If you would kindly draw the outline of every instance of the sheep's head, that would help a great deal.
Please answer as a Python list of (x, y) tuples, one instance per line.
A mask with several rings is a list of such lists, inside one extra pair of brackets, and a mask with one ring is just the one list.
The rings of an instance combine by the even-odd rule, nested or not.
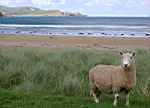
[(126, 70), (130, 68), (132, 64), (136, 63), (135, 62), (135, 58), (134, 60), (135, 54), (136, 53), (128, 50), (124, 50), (126, 51), (121, 51), (120, 53), (122, 57), (121, 62), (121, 66), (124, 67), (122, 68)]

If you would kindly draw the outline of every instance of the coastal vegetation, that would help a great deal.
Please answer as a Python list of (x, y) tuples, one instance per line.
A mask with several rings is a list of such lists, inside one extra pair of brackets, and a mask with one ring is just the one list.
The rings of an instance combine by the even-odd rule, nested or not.
[[(113, 97), (109, 96), (102, 96), (103, 100), (100, 104), (95, 104), (92, 100), (89, 95), (90, 92), (88, 74), (89, 70), (97, 64), (116, 65), (120, 64), (119, 54), (115, 52), (107, 51), (98, 51), (85, 49), (83, 50), (77, 48), (73, 48), (58, 50), (51, 50), (47, 48), (15, 47), (0, 47), (0, 106), (3, 108), (49, 108), (47, 107), (60, 108), (64, 107), (73, 108), (77, 108), (94, 107), (98, 108), (101, 107), (105, 108), (112, 107), (112, 101)], [(133, 90), (131, 94), (131, 108), (148, 108), (150, 105), (150, 71), (149, 73), (150, 67), (149, 68), (150, 60), (150, 50), (142, 50), (138, 49), (140, 50), (136, 50), (137, 84)], [(120, 103), (119, 107), (124, 107)]]

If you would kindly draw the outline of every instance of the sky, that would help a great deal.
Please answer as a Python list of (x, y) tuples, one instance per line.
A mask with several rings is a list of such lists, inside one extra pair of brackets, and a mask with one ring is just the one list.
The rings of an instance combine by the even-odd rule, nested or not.
[(11, 6), (9, 7), (27, 6), (31, 6), (46, 10), (50, 10), (49, 9), (53, 10), (57, 9), (65, 11), (74, 12), (80, 12), (87, 15), (92, 16), (150, 16), (150, 0), (0, 0), (0, 5)]

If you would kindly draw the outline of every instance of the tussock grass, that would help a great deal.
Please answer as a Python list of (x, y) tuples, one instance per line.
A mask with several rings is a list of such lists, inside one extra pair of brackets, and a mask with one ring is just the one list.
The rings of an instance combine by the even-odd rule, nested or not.
[[(0, 50), (0, 95), (0, 99), (6, 101), (5, 103), (0, 102), (1, 105), (9, 105), (4, 108), (10, 108), (10, 106), (14, 105), (14, 107), (19, 104), (20, 105), (30, 107), (38, 105), (42, 108), (43, 107), (39, 105), (48, 105), (43, 108), (57, 105), (57, 108), (62, 107), (62, 105), (66, 105), (68, 107), (87, 107), (89, 106), (94, 107), (98, 107), (102, 106), (107, 108), (111, 106), (112, 99), (108, 98), (106, 102), (101, 105), (97, 105), (93, 103), (87, 96), (89, 96), (89, 85), (88, 74), (89, 70), (97, 64), (109, 64), (116, 65), (120, 64), (120, 59), (118, 54), (111, 52), (97, 52), (93, 50), (70, 49), (58, 51), (52, 51), (48, 49), (19, 47), (1, 47)], [(149, 102), (150, 100), (149, 95), (150, 97), (150, 51), (144, 50), (137, 50), (136, 60), (137, 70), (137, 85), (133, 92), (132, 99), (132, 103), (135, 108), (141, 104), (145, 104), (144, 108), (148, 105), (150, 106)], [(26, 96), (20, 94), (13, 94), (20, 92), (30, 94)], [(15, 99), (8, 99), (8, 103), (6, 98), (17, 98), (17, 102)], [(46, 97), (43, 95), (48, 93), (49, 97)], [(141, 98), (137, 100), (137, 96), (141, 96)], [(36, 93), (42, 94), (38, 97)], [(36, 104), (40, 101), (43, 104)], [(6, 92), (8, 92), (8, 96), (5, 96)], [(68, 100), (66, 96), (71, 96)], [(52, 100), (52, 103), (47, 103)], [(10, 90), (14, 92), (11, 92), (6, 90)], [(75, 102), (73, 96), (75, 96)], [(59, 104), (59, 98), (61, 102)], [(63, 97), (58, 97), (61, 95)], [(20, 97), (22, 99), (19, 101)]]
[(102, 64), (119, 64), (118, 57), (115, 55), (110, 54), (106, 53), (107, 54), (101, 54), (91, 51), (84, 50), (84, 51), (77, 49), (71, 49), (60, 51), (47, 51), (38, 49), (26, 48), (1, 48), (0, 51), (0, 84), (1, 88), (16, 90), (31, 92), (36, 91), (43, 91), (50, 94), (74, 95), (78, 95), (85, 96), (89, 95), (89, 88), (88, 75), (89, 69), (96, 65), (97, 64), (101, 63)]

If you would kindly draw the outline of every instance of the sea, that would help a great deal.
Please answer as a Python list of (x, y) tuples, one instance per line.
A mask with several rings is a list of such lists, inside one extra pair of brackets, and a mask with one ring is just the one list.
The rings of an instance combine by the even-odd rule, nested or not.
[(31, 17), (29, 16), (23, 17), (19, 16), (21, 17), (1, 17), (0, 20), (0, 34), (3, 35), (17, 35), (22, 36), (20, 35), (35, 36), (77, 36), (100, 37), (102, 36), (109, 37), (150, 37), (150, 17), (90, 17), (84, 16), (78, 17), (72, 16), (74, 17), (53, 17), (47, 16), (37, 17)]

